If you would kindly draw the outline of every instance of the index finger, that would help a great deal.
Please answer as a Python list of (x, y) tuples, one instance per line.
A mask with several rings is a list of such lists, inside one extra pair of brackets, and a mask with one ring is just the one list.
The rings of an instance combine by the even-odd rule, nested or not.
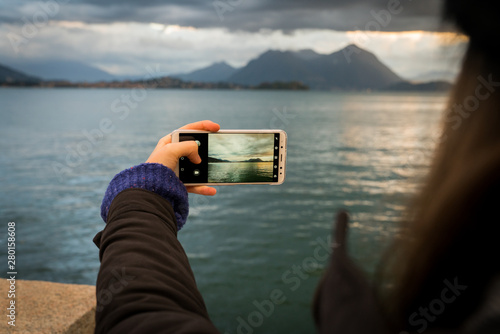
[(215, 132), (219, 131), (220, 127), (220, 125), (216, 123), (209, 120), (203, 120), (205, 121), (200, 121), (188, 124), (178, 129), (200, 130)]
[[(190, 130), (201, 130), (213, 132), (216, 132), (220, 130), (220, 125), (214, 122), (207, 120), (203, 120), (205, 121), (200, 121), (188, 124), (184, 126), (179, 128), (179, 129)], [(162, 147), (172, 142), (172, 135), (171, 133), (167, 135), (160, 139), (155, 149), (161, 148)]]

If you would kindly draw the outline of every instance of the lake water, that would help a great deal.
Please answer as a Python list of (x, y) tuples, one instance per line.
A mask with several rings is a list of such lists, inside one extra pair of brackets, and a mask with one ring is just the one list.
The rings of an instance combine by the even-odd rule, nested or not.
[(273, 180), (273, 162), (233, 162), (225, 163), (223, 162), (213, 163), (208, 162), (208, 182), (232, 183), (253, 182), (269, 182)]
[[(98, 251), (91, 238), (104, 227), (99, 215), (100, 202), (108, 183), (117, 172), (146, 160), (160, 137), (187, 123), (203, 119), (211, 119), (220, 123), (223, 128), (282, 128), (288, 133), (288, 151), (287, 178), (283, 186), (243, 186), (219, 187), (219, 194), (212, 198), (190, 196), (190, 217), (179, 237), (184, 246), (213, 321), (222, 332), (237, 333), (238, 326), (250, 326), (254, 333), (312, 333), (311, 301), (314, 290), (326, 262), (321, 246), (326, 243), (336, 210), (346, 207), (351, 213), (349, 244), (350, 252), (368, 273), (372, 271), (384, 246), (388, 243), (397, 227), (405, 202), (418, 186), (418, 180), (425, 172), (446, 98), (443, 94), (366, 94), (317, 92), (238, 91), (195, 91), (159, 90), (142, 92), (130, 90), (22, 89), (0, 89), (0, 132), (1, 228), (7, 231), (7, 222), (15, 220), (17, 229), (17, 270), (19, 279), (89, 284), (94, 284), (99, 266)], [(268, 312), (260, 312), (258, 307), (274, 293), (280, 293), (281, 303)], [(3, 231), (0, 245), (2, 254), (6, 254), (6, 239)]]

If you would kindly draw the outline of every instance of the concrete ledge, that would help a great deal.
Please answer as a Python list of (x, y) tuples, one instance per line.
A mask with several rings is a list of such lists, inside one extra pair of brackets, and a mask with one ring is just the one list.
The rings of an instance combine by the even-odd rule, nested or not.
[(7, 314), (10, 301), (8, 295), (10, 282), (6, 279), (0, 279), (2, 319), (0, 326), (0, 333), (59, 333), (68, 334), (76, 333), (89, 334), (94, 332), (95, 322), (94, 318), (96, 301), (95, 296), (95, 286), (66, 284), (36, 281), (15, 280), (15, 296), (16, 316), (15, 327), (9, 325)]

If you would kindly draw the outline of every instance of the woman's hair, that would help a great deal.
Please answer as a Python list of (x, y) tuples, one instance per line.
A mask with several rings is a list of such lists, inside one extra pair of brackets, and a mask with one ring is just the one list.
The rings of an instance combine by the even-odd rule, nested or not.
[(450, 97), (448, 108), (444, 115), (442, 135), (423, 186), (409, 207), (402, 230), (382, 262), (379, 272), (379, 291), (388, 315), (398, 326), (408, 329), (418, 329), (420, 324), (430, 327), (456, 327), (479, 306), (485, 294), (485, 289), (500, 269), (500, 55), (496, 44), (500, 35), (500, 28), (497, 20), (500, 4), (481, 0), (447, 0), (444, 7), (444, 17), (457, 25), (469, 38), (469, 45), (463, 60), (462, 68)]

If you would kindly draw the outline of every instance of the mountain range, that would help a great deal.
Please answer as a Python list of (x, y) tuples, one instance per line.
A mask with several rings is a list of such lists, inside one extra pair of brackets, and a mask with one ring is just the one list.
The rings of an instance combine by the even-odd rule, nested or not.
[(331, 90), (329, 89), (352, 90), (379, 89), (391, 86), (404, 80), (385, 65), (373, 54), (354, 45), (350, 45), (346, 48), (328, 55), (320, 55), (311, 50), (304, 50), (299, 52), (281, 51), (269, 51), (263, 54), (229, 77), (227, 81), (239, 84), (256, 85), (263, 82), (284, 81), (300, 81), (312, 89)]
[(19, 60), (6, 59), (5, 62), (7, 66), (23, 73), (28, 73), (45, 81), (54, 81), (61, 80), (73, 82), (88, 82), (109, 81), (121, 79), (107, 72), (95, 67), (82, 62), (65, 60), (47, 60), (31, 62), (27, 62)]
[(40, 83), (42, 80), (36, 77), (28, 75), (22, 72), (14, 70), (11, 68), (0, 64), (0, 83), (12, 84), (19, 83), (23, 83), (27, 85), (34, 85)]
[(210, 82), (228, 82), (228, 80), (238, 69), (231, 66), (225, 62), (219, 62), (211, 65), (205, 68), (200, 69), (186, 74), (176, 74), (170, 75), (185, 81)]
[[(247, 65), (241, 68), (235, 68), (224, 62), (220, 62), (189, 73), (170, 75), (169, 77), (179, 79), (184, 82), (207, 83), (229, 83), (241, 86), (255, 87), (263, 83), (284, 82), (299, 82), (313, 89), (322, 90), (445, 90), (450, 88), (451, 84), (443, 81), (415, 84), (400, 77), (373, 54), (355, 45), (350, 45), (345, 48), (330, 54), (319, 54), (312, 50), (290, 51), (282, 51), (270, 50), (249, 61)], [(81, 63), (71, 62), (53, 62), (25, 65), (22, 72), (18, 72), (10, 68), (0, 66), (0, 84), (25, 82), (36, 83), (39, 77), (46, 81), (59, 79), (74, 82), (91, 81), (106, 81), (121, 80), (103, 71)]]

